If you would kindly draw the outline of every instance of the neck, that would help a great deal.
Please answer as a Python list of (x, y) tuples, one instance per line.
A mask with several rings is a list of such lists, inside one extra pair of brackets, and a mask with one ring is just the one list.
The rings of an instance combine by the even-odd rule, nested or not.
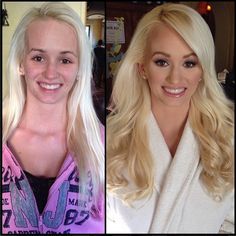
[(66, 104), (59, 103), (57, 104), (52, 104), (34, 103), (28, 100), (26, 102), (21, 121), (19, 126), (22, 128), (28, 129), (39, 133), (47, 134), (60, 132), (64, 132), (66, 131), (67, 119)]
[(188, 107), (169, 107), (165, 106), (163, 107), (162, 108), (160, 104), (157, 106), (152, 106), (152, 111), (160, 129), (167, 145), (169, 149), (171, 156), (174, 157), (184, 129), (188, 115)]
[(180, 133), (182, 132), (186, 122), (188, 115), (188, 113), (189, 107), (183, 106), (185, 107), (169, 107), (165, 106), (161, 107), (160, 105), (154, 106), (152, 104), (152, 111), (156, 120), (157, 120), (159, 126), (162, 131), (167, 132), (175, 132)]

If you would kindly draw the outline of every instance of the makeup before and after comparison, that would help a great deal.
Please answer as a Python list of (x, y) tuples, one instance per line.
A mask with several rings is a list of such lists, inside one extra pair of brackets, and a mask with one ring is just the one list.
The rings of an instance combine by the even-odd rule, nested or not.
[(235, 87), (234, 66), (234, 2), (202, 2), (136, 1), (120, 2), (116, 1), (60, 2), (17, 2), (3, 1), (2, 6), (2, 185), (2, 220), (1, 235), (34, 234), (112, 234), (235, 234), (234, 219), (234, 91)]

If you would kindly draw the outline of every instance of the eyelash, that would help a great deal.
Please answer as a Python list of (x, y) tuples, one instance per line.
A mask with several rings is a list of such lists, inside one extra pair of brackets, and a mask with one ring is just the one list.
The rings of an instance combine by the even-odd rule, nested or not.
[(40, 56), (35, 56), (31, 59), (37, 62), (42, 62), (42, 59), (44, 59)]
[(62, 61), (66, 62), (65, 61), (67, 62), (62, 64), (71, 64), (73, 62), (70, 60), (65, 58), (60, 61)]
[[(44, 58), (41, 56), (35, 56), (31, 58), (33, 59), (32, 60), (36, 62), (43, 62)], [(61, 64), (70, 64), (73, 62), (71, 60), (64, 58), (59, 60), (63, 63)]]
[[(167, 61), (166, 61), (162, 59), (159, 59), (155, 61), (156, 64), (161, 67), (165, 67), (169, 65), (168, 64)], [(165, 64), (165, 65), (164, 66), (164, 64)], [(167, 64), (167, 65), (166, 66), (166, 64)]]
[(195, 67), (197, 63), (194, 61), (187, 61), (183, 64), (187, 65), (186, 64), (190, 65), (188, 64), (191, 64), (191, 66), (186, 66), (188, 67), (184, 66), (187, 68), (191, 68)]
[[(162, 59), (159, 59), (155, 61), (156, 65), (161, 67), (165, 67), (169, 65), (167, 61)], [(185, 61), (184, 63), (184, 67), (187, 68), (191, 68), (195, 67), (197, 63), (195, 61), (189, 60), (190, 61)]]

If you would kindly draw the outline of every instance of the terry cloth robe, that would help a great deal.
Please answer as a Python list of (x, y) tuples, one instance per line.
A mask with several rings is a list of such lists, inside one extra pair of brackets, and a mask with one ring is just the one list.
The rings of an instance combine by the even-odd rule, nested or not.
[(7, 145), (3, 145), (2, 176), (2, 233), (7, 234), (56, 234), (103, 233), (105, 232), (104, 211), (104, 197), (101, 193), (100, 200), (100, 209), (96, 209), (91, 203), (93, 193), (92, 189), (91, 172), (88, 176), (86, 191), (86, 197), (82, 199), (80, 198), (81, 189), (79, 183), (79, 177), (76, 165), (71, 155), (68, 154), (61, 168), (55, 181), (49, 191), (47, 203), (41, 215), (39, 213), (34, 195), (27, 178), (17, 160)]
[[(221, 202), (214, 201), (203, 189), (199, 179), (202, 168), (199, 159), (198, 145), (188, 122), (186, 124), (174, 157), (172, 158), (167, 145), (154, 117), (152, 112), (147, 120), (148, 128), (148, 134), (150, 147), (155, 166), (156, 173), (155, 178), (155, 189), (152, 195), (148, 198), (135, 201), (131, 207), (123, 204), (121, 200), (111, 194), (107, 194), (107, 233), (216, 233), (223, 232), (234, 233), (233, 217), (234, 207), (234, 192), (229, 193), (225, 199)], [(127, 188), (133, 188), (132, 183)]]

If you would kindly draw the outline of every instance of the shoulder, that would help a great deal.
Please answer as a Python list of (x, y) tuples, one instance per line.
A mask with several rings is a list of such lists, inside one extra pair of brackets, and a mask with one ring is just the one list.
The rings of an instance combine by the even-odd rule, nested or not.
[(2, 175), (6, 174), (6, 175), (10, 173), (13, 174), (13, 172), (15, 176), (20, 176), (21, 174), (21, 168), (18, 162), (8, 146), (6, 145), (8, 144), (3, 144), (2, 147)]
[(4, 159), (7, 157), (11, 156), (11, 152), (9, 148), (5, 142), (3, 145), (2, 143), (2, 155)]

